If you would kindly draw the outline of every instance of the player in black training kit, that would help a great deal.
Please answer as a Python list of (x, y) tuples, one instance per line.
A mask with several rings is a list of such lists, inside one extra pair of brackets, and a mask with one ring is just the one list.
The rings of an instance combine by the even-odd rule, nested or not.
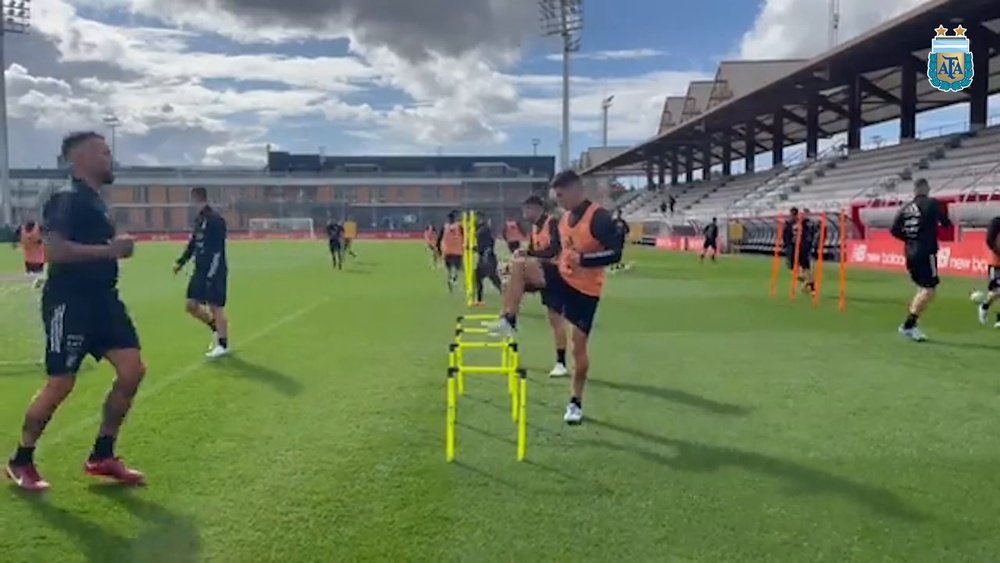
[(717, 241), (719, 233), (717, 218), (713, 218), (711, 223), (706, 226), (703, 231), (704, 237), (703, 251), (700, 256), (700, 261), (703, 263), (706, 256), (711, 249), (711, 261), (715, 263), (718, 252), (718, 246)]
[[(989, 312), (991, 305), (1000, 298), (1000, 217), (994, 217), (989, 223), (986, 234), (986, 244), (991, 254), (991, 261), (988, 270), (988, 284), (986, 293), (979, 302), (979, 322), (984, 325), (988, 324)], [(1000, 315), (998, 314), (993, 328), (1000, 328)]]
[(175, 262), (174, 273), (178, 273), (193, 257), (195, 266), (186, 291), (186, 312), (212, 329), (213, 339), (207, 357), (216, 358), (226, 355), (229, 349), (228, 324), (226, 313), (228, 267), (226, 253), (227, 226), (223, 217), (208, 204), (207, 190), (201, 186), (191, 189), (191, 202), (198, 210), (191, 237), (181, 257)]
[(914, 181), (914, 200), (900, 208), (895, 217), (891, 230), (892, 235), (905, 243), (906, 268), (912, 280), (918, 287), (917, 295), (912, 300), (907, 318), (899, 328), (900, 333), (910, 339), (917, 342), (926, 340), (926, 336), (918, 327), (918, 320), (935, 296), (937, 287), (940, 283), (937, 264), (938, 240), (938, 226), (950, 228), (952, 224), (943, 205), (936, 199), (929, 197), (930, 187), (926, 179), (920, 179)]
[(61, 157), (72, 166), (72, 183), (51, 196), (43, 207), (43, 225), (49, 270), (42, 296), (41, 312), (46, 332), (45, 364), (48, 378), (44, 386), (34, 398), (25, 415), (18, 447), (7, 466), (6, 473), (20, 489), (43, 491), (50, 486), (39, 474), (34, 465), (35, 446), (49, 421), (74, 388), (75, 378), (84, 357), (106, 358), (115, 368), (116, 377), (103, 405), (101, 422), (93, 450), (83, 467), (88, 475), (110, 478), (125, 484), (136, 485), (144, 482), (143, 474), (126, 466), (114, 453), (115, 442), (146, 372), (141, 355), (138, 335), (126, 307), (118, 295), (118, 260), (131, 257), (134, 250), (134, 240), (118, 236), (107, 207), (101, 198), (100, 189), (113, 181), (110, 151), (103, 137), (93, 132), (71, 134), (62, 141)]
[[(796, 264), (795, 256), (798, 245), (798, 257), (797, 261), (799, 270), (798, 281), (802, 283), (802, 289), (811, 293), (815, 292), (815, 284), (811, 268), (812, 250), (815, 243), (816, 228), (806, 214), (802, 215), (800, 220), (799, 210), (794, 207), (789, 210), (789, 217), (782, 232), (784, 254), (788, 269), (794, 271)], [(801, 239), (799, 240), (799, 229), (801, 229)], [(804, 210), (807, 215), (808, 210)]]
[(489, 279), (498, 292), (502, 294), (502, 285), (498, 270), (499, 261), (495, 251), (495, 240), (489, 220), (480, 215), (478, 219), (478, 225), (476, 235), (476, 245), (477, 261), (475, 269), (475, 277), (476, 305), (483, 305), (484, 280)]
[(326, 226), (326, 230), (329, 244), (329, 248), (332, 258), (334, 268), (342, 271), (344, 262), (343, 243), (344, 230), (342, 225), (335, 220), (331, 220)]

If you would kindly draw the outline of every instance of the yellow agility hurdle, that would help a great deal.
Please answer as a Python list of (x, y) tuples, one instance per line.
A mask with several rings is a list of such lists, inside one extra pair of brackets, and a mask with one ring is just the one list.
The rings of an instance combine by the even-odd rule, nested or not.
[[(454, 461), (456, 456), (456, 443), (457, 407), (459, 397), (465, 394), (465, 378), (466, 374), (481, 375), (506, 375), (508, 380), (508, 390), (511, 400), (511, 416), (517, 427), (517, 460), (522, 461), (526, 456), (527, 426), (527, 371), (521, 368), (517, 343), (511, 337), (499, 341), (477, 340), (468, 338), (474, 335), (489, 335), (487, 329), (464, 326), (465, 321), (480, 321), (497, 319), (498, 315), (467, 315), (457, 317), (454, 340), (449, 346), (447, 386), (446, 458), (448, 462)], [(500, 350), (500, 365), (472, 365), (465, 362), (465, 350)]]
[(475, 235), (478, 227), (477, 222), (477, 217), (475, 211), (462, 211), (462, 228), (464, 237), (463, 248), (463, 274), (465, 283), (466, 301), (468, 307), (472, 307), (476, 303), (475, 286), (475, 269), (476, 265), (475, 254)]

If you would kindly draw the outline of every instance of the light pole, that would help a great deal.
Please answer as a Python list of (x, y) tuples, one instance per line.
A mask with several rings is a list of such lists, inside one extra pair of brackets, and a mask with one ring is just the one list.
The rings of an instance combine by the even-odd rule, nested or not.
[(609, 109), (612, 105), (614, 95), (611, 95), (603, 99), (601, 104), (603, 121), (602, 134), (602, 146), (606, 148), (608, 145), (608, 119)]
[(541, 141), (537, 138), (532, 138), (531, 142), (533, 149), (533, 156), (538, 156), (538, 145), (539, 147)]
[(113, 114), (108, 114), (103, 119), (104, 124), (110, 128), (111, 132), (111, 143), (112, 165), (112, 169), (114, 169), (117, 156), (116, 147), (116, 129), (122, 123), (117, 116)]
[(10, 183), (9, 148), (6, 90), (6, 64), (4, 48), (6, 34), (24, 35), (30, 30), (30, 22), (31, 4), (30, 0), (0, 0), (0, 10), (2, 10), (0, 25), (0, 202), (2, 202), (2, 224), (11, 225), (13, 221), (13, 210), (12, 191)]
[(560, 148), (560, 168), (567, 169), (570, 165), (570, 54), (579, 50), (581, 41), (580, 37), (583, 27), (583, 17), (582, 0), (539, 0), (542, 28), (544, 36), (559, 36), (562, 40), (562, 59), (563, 65), (562, 88), (562, 142)]

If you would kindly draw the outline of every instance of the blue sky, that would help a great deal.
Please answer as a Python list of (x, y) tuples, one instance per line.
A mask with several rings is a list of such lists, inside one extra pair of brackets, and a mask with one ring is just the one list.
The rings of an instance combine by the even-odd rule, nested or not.
[[(119, 117), (119, 161), (153, 164), (260, 164), (266, 144), (297, 152), (413, 154), (528, 153), (536, 137), (544, 154), (559, 153), (560, 67), (557, 42), (539, 38), (536, 4), (496, 0), (424, 0), (435, 13), (412, 12), (407, 0), (299, 0), (262, 11), (238, 8), (244, 0), (49, 0), (36, 3), (33, 36), (9, 40), (8, 92), (11, 106), (12, 158), (16, 165), (48, 165), (59, 136), (68, 129), (100, 127), (102, 116), (112, 113)], [(720, 59), (806, 57), (825, 49), (825, 2), (818, 0), (706, 0), (682, 3), (659, 0), (586, 0), (582, 50), (573, 60), (573, 156), (600, 142), (600, 100), (609, 93), (617, 96), (610, 115), (610, 144), (629, 145), (654, 136), (665, 96), (683, 94), (689, 81), (712, 76)], [(915, 5), (921, 0), (842, 0), (843, 39)], [(961, 111), (921, 120), (924, 128), (963, 120)]]

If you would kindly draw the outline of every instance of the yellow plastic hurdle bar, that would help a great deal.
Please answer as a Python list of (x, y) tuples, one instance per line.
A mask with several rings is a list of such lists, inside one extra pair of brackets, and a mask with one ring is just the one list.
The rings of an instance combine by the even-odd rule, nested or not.
[(477, 219), (475, 211), (462, 211), (462, 227), (464, 240), (463, 245), (463, 277), (465, 282), (466, 298), (467, 306), (471, 307), (476, 303), (475, 286), (475, 234), (477, 230)]
[[(463, 326), (464, 321), (484, 321), (497, 319), (499, 315), (467, 315), (456, 318), (455, 340), (449, 347), (447, 390), (447, 400), (446, 459), (450, 462), (455, 460), (455, 427), (457, 423), (457, 404), (459, 396), (465, 394), (465, 374), (494, 375), (508, 375), (508, 390), (511, 400), (511, 416), (517, 427), (517, 457), (519, 461), (525, 459), (526, 453), (527, 423), (527, 380), (526, 371), (520, 367), (520, 359), (517, 343), (511, 338), (506, 338), (501, 341), (485, 341), (467, 340), (466, 335), (489, 335), (488, 329)], [(501, 351), (500, 366), (472, 365), (465, 365), (464, 350), (498, 349)]]

